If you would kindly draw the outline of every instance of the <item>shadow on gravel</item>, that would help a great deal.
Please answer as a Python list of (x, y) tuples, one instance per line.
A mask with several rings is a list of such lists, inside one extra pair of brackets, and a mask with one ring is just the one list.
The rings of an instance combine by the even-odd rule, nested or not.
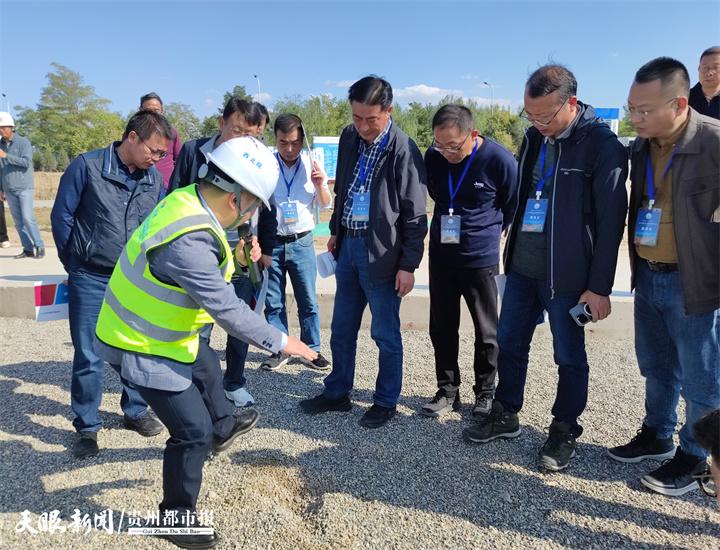
[[(311, 417), (298, 412), (298, 401), (321, 392), (323, 373), (302, 370), (298, 373), (252, 373), (251, 387), (261, 406), (262, 419), (258, 427), (295, 432), (305, 437), (323, 441), (329, 445), (294, 457), (277, 450), (241, 452), (230, 455), (233, 461), (253, 469), (271, 465), (299, 469), (308, 494), (303, 516), (312, 523), (327, 494), (340, 493), (362, 500), (457, 517), (481, 526), (489, 526), (571, 546), (601, 545), (607, 547), (636, 546), (638, 541), (622, 533), (617, 523), (632, 523), (643, 529), (650, 526), (691, 538), (714, 528), (701, 519), (689, 520), (637, 506), (613, 502), (613, 482), (623, 479), (627, 471), (610, 464), (604, 455), (605, 449), (597, 445), (581, 443), (577, 457), (566, 472), (544, 474), (536, 469), (536, 456), (547, 435), (531, 426), (524, 426), (522, 436), (513, 441), (496, 441), (486, 445), (468, 445), (462, 441), (461, 431), (471, 421), (454, 414), (440, 421), (415, 414), (428, 397), (401, 395), (399, 415), (380, 430), (366, 430), (356, 423), (372, 401), (372, 391), (353, 392), (353, 411), (346, 413), (332, 413)], [(607, 484), (592, 490), (601, 498), (587, 495), (588, 485), (585, 480)], [(663, 548), (667, 546), (644, 543), (643, 548)], [(413, 409), (412, 415), (403, 414), (404, 406)], [(704, 505), (703, 497), (689, 497)], [(263, 395), (269, 396), (270, 403), (263, 403)]]

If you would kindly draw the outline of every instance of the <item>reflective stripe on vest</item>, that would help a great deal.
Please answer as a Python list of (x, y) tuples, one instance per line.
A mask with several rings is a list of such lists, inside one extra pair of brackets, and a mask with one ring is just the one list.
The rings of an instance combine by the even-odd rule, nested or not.
[(177, 190), (163, 200), (131, 237), (121, 255), (108, 284), (98, 320), (96, 334), (101, 341), (111, 346), (129, 351), (165, 357), (184, 363), (192, 363), (196, 359), (199, 343), (198, 331), (205, 325), (213, 321), (209, 314), (203, 309), (181, 287), (161, 282), (150, 271), (148, 255), (153, 249), (171, 242), (184, 234), (199, 230), (208, 231), (220, 245), (223, 257), (219, 267), (226, 282), (230, 282), (234, 269), (233, 254), (224, 234), (201, 204), (195, 185)]

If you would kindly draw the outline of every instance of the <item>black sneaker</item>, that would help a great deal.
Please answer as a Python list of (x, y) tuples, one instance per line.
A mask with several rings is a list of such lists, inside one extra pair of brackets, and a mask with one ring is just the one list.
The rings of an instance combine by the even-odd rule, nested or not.
[(331, 369), (331, 364), (322, 354), (318, 353), (318, 355), (316, 359), (312, 361), (308, 361), (307, 359), (301, 358), (301, 362), (305, 365), (313, 369), (321, 371), (325, 371)]
[(341, 412), (346, 412), (351, 410), (352, 406), (348, 394), (339, 399), (328, 399), (323, 393), (313, 398), (304, 400), (300, 402), (300, 407), (305, 414), (317, 414), (336, 411)]
[(558, 471), (565, 469), (568, 465), (571, 459), (576, 456), (576, 438), (572, 431), (571, 425), (565, 422), (553, 420), (549, 428), (549, 436), (539, 453), (538, 460), (539, 467), (547, 470)]
[(658, 438), (656, 430), (643, 424), (641, 428), (633, 438), (627, 444), (614, 447), (607, 450), (607, 454), (615, 460), (626, 463), (637, 463), (647, 459), (664, 460), (672, 458), (675, 453), (675, 447), (671, 438)]
[(152, 437), (157, 435), (163, 431), (163, 424), (158, 420), (152, 412), (148, 409), (145, 415), (137, 419), (133, 419), (124, 414), (124, 424), (125, 428), (136, 432), (145, 437)]
[(217, 454), (224, 451), (229, 448), (238, 437), (250, 431), (256, 424), (259, 419), (259, 414), (255, 409), (249, 408), (245, 408), (235, 412), (234, 416), (235, 420), (235, 424), (228, 436), (224, 438), (220, 438), (216, 437), (213, 446), (213, 452)]
[(518, 437), (521, 432), (517, 413), (505, 412), (503, 405), (499, 401), (494, 401), (490, 413), (487, 417), (481, 419), (476, 425), (463, 429), (463, 438), (466, 442), (473, 443), (486, 443), (495, 439), (508, 439)]
[(261, 369), (269, 371), (274, 371), (281, 368), (287, 364), (290, 358), (290, 356), (281, 352), (279, 353), (273, 354), (265, 359), (260, 365)]
[(678, 447), (673, 458), (665, 461), (659, 468), (641, 478), (641, 483), (652, 491), (669, 496), (680, 496), (700, 488), (695, 477), (704, 472), (707, 467), (706, 459), (685, 453), (682, 448)]
[(23, 249), (21, 253), (14, 256), (13, 258), (16, 259), (31, 258), (35, 255), (33, 251), (30, 251)]
[(423, 406), (420, 411), (420, 414), (427, 417), (439, 417), (446, 413), (459, 410), (461, 404), (457, 388), (453, 391), (443, 387), (438, 390), (432, 400)]
[(493, 398), (493, 394), (488, 392), (482, 392), (477, 394), (475, 399), (475, 403), (472, 410), (472, 415), (476, 417), (487, 417), (490, 413), (492, 408)]
[(45, 257), (45, 248), (41, 247), (37, 248), (34, 256), (35, 259), (40, 259)]
[(381, 427), (386, 424), (389, 420), (395, 416), (396, 412), (396, 407), (385, 407), (374, 403), (369, 410), (363, 415), (359, 422), (361, 426), (372, 429)]
[(83, 459), (99, 455), (99, 448), (97, 442), (97, 432), (84, 431), (79, 433), (73, 447), (73, 453), (76, 458)]
[[(221, 538), (217, 530), (213, 527), (213, 532), (208, 534), (177, 534), (173, 533), (159, 534), (159, 537), (169, 541), (181, 548), (194, 549), (207, 549), (216, 547)], [(149, 525), (145, 526), (149, 528), (174, 528), (178, 530), (181, 528), (190, 528), (199, 529), (205, 527), (195, 518), (197, 517), (193, 512), (192, 516), (194, 521), (189, 522), (184, 518), (184, 513), (179, 511), (178, 516), (178, 521), (170, 522), (165, 518), (161, 517), (159, 521), (154, 521)]]

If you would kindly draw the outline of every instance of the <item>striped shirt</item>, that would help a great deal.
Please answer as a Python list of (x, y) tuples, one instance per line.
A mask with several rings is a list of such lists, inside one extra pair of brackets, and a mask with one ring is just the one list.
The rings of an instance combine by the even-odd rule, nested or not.
[(384, 129), (370, 145), (366, 145), (365, 141), (360, 138), (360, 144), (358, 158), (353, 171), (353, 178), (344, 202), (343, 213), (341, 222), (344, 227), (355, 230), (367, 230), (368, 226), (368, 221), (353, 221), (352, 216), (353, 201), (355, 193), (359, 192), (362, 185), (359, 175), (360, 171), (360, 163), (364, 161), (366, 166), (372, 169), (366, 175), (364, 186), (365, 186), (364, 192), (370, 192), (375, 175), (375, 169), (382, 153), (388, 147), (381, 148), (380, 146), (388, 133), (392, 123), (391, 118)]

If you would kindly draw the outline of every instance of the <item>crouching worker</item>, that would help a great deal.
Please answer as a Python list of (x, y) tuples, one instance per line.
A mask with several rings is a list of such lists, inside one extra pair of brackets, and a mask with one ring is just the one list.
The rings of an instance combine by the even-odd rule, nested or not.
[[(230, 139), (208, 154), (208, 164), (200, 170), (197, 184), (177, 190), (162, 200), (128, 242), (111, 276), (96, 327), (98, 353), (109, 363), (120, 366), (121, 377), (144, 397), (171, 434), (164, 452), (163, 475), (163, 499), (160, 505), (161, 517), (173, 518), (172, 527), (198, 526), (194, 516), (201, 481), (203, 464), (211, 451), (217, 453), (226, 450), (238, 436), (252, 430), (259, 415), (253, 408), (237, 411), (224, 394), (218, 356), (198, 334), (206, 324), (215, 322), (233, 336), (273, 353), (283, 352), (313, 361), (318, 355), (299, 340), (270, 326), (237, 297), (230, 282), (234, 269), (233, 253), (225, 239), (225, 231), (244, 223), (262, 203), (267, 207), (278, 178), (278, 165), (271, 152), (257, 140), (249, 137)], [(218, 543), (218, 535), (166, 535), (170, 541), (184, 548), (210, 548)]]

